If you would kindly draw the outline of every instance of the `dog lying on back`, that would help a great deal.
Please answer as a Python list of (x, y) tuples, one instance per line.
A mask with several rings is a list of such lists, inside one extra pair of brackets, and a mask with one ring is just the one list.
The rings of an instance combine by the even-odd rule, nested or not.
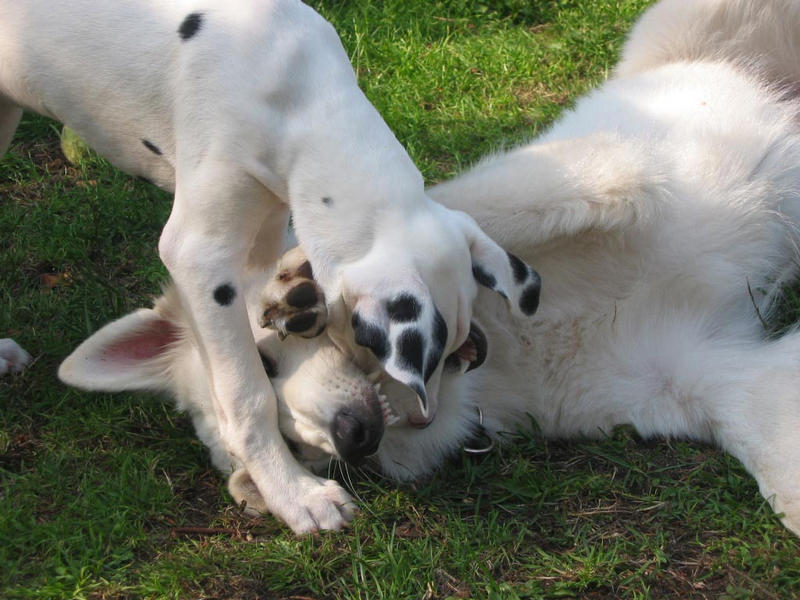
[[(621, 424), (632, 424), (642, 436), (677, 436), (712, 442), (738, 458), (757, 481), (761, 492), (795, 535), (800, 527), (800, 332), (768, 340), (762, 325), (784, 284), (796, 277), (800, 199), (800, 102), (800, 2), (784, 0), (664, 0), (645, 13), (631, 34), (614, 76), (567, 113), (549, 132), (528, 145), (484, 161), (466, 174), (428, 191), (444, 205), (466, 211), (506, 250), (537, 266), (544, 283), (539, 313), (528, 322), (509, 315), (499, 298), (481, 291), (467, 342), (446, 358), (436, 419), (425, 429), (415, 428), (415, 395), (387, 376), (374, 359), (335, 337), (285, 337), (285, 320), (309, 313), (304, 322), (318, 329), (324, 319), (323, 300), (298, 249), (286, 254), (277, 268), (251, 276), (247, 299), (253, 331), (267, 371), (279, 397), (280, 429), (299, 458), (310, 465), (329, 456), (355, 462), (368, 458), (390, 477), (407, 481), (436, 469), (470, 437), (478, 425), (478, 408), (489, 435), (528, 427), (530, 415), (549, 437), (602, 436)], [(175, 295), (169, 292), (151, 309), (140, 310), (104, 327), (63, 363), (60, 374), (67, 383), (93, 389), (163, 388), (188, 410), (217, 467), (231, 473), (230, 488), (234, 498), (259, 511), (265, 506), (244, 469), (224, 452), (196, 344)], [(399, 308), (413, 325), (416, 307), (410, 303)]]

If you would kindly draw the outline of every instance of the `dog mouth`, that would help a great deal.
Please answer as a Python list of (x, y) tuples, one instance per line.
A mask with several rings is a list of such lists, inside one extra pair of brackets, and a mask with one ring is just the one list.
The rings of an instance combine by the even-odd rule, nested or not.
[(381, 390), (383, 383), (378, 380), (381, 374), (376, 372), (367, 377), (372, 381), (380, 409), (382, 413), (383, 421), (385, 427), (395, 426), (403, 420), (395, 413), (390, 403), (386, 394), (381, 393)]

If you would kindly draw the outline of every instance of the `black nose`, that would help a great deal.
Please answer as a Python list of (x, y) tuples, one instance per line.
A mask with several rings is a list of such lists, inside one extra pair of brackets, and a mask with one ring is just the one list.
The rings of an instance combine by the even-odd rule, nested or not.
[(357, 465), (366, 457), (376, 452), (384, 431), (384, 424), (381, 411), (370, 410), (367, 406), (363, 409), (351, 408), (341, 409), (335, 416), (331, 427), (333, 440), (339, 456), (347, 462), (352, 464)]

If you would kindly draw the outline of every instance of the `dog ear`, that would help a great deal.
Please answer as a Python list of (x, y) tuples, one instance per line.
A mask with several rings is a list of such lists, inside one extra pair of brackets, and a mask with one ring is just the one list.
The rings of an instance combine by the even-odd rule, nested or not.
[(174, 322), (153, 309), (140, 309), (104, 326), (78, 346), (60, 365), (57, 376), (66, 384), (85, 390), (108, 392), (139, 389), (160, 390), (167, 388), (169, 382), (170, 350), (182, 340), (183, 329)]
[(500, 294), (507, 302), (512, 313), (520, 317), (528, 317), (534, 314), (538, 308), (541, 286), (541, 279), (538, 273), (516, 256), (504, 250), (483, 232), (471, 219), (473, 226), (469, 234), (473, 276), (478, 283)]

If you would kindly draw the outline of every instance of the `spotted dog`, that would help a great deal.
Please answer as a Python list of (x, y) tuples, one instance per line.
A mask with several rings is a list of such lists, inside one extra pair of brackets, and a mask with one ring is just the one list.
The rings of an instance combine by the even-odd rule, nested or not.
[[(419, 422), (429, 422), (435, 414), (442, 353), (460, 345), (467, 336), (477, 287), (472, 275), (473, 264), (492, 273), (516, 314), (528, 309), (503, 251), (483, 234), (471, 218), (435, 203), (425, 194), (421, 174), (358, 87), (351, 65), (333, 28), (308, 6), (293, 0), (178, 1), (142, 0), (0, 0), (0, 153), (7, 149), (24, 107), (64, 122), (111, 162), (174, 193), (173, 208), (159, 241), (159, 253), (186, 308), (211, 390), (221, 443), (233, 461), (243, 465), (267, 507), (297, 532), (340, 528), (351, 519), (354, 504), (338, 484), (311, 475), (297, 463), (278, 432), (276, 398), (258, 358), (244, 301), (244, 267), (275, 262), (278, 256), (291, 209), (296, 232), (338, 324), (357, 314), (356, 342), (383, 352), (378, 359), (393, 376), (416, 391)], [(406, 293), (416, 296), (424, 317), (415, 343), (424, 356), (423, 364), (403, 362), (404, 328), (391, 320), (385, 304)], [(386, 338), (387, 344), (374, 345), (376, 337)]]
[[(497, 294), (480, 293), (470, 334), (446, 359), (437, 418), (425, 429), (417, 429), (414, 394), (325, 334), (309, 340), (291, 335), (281, 343), (276, 332), (252, 322), (259, 348), (269, 359), (280, 404), (280, 429), (309, 466), (333, 456), (353, 462), (371, 460), (390, 477), (406, 481), (429, 473), (469, 440), (480, 424), (491, 437), (530, 426), (532, 416), (543, 434), (552, 437), (603, 436), (619, 424), (630, 423), (644, 436), (686, 437), (714, 443), (737, 457), (757, 481), (761, 492), (793, 533), (800, 534), (800, 337), (796, 329), (776, 339), (764, 334), (761, 318), (767, 316), (784, 283), (797, 277), (800, 222), (800, 61), (800, 2), (784, 0), (664, 0), (647, 11), (634, 29), (613, 77), (585, 98), (539, 139), (508, 153), (486, 159), (469, 172), (429, 191), (438, 202), (467, 211), (506, 249), (535, 264), (546, 282), (536, 318), (528, 321), (508, 314)], [(120, 367), (121, 371), (147, 371), (147, 381), (123, 375), (104, 384), (109, 389), (153, 387), (167, 390), (194, 414), (198, 430), (213, 450), (220, 444), (210, 431), (209, 390), (205, 385), (188, 386), (204, 368), (186, 323), (167, 298), (138, 318), (164, 320), (183, 333), (174, 344)], [(126, 349), (127, 317), (87, 340), (75, 356), (102, 355), (104, 345)], [(384, 310), (403, 323), (417, 322), (424, 313), (405, 295)], [(71, 359), (85, 367), (75, 381), (91, 387), (98, 376), (91, 360)], [(250, 302), (254, 315), (264, 308), (263, 282), (254, 281)], [(519, 280), (529, 280), (530, 273), (512, 258)]]

